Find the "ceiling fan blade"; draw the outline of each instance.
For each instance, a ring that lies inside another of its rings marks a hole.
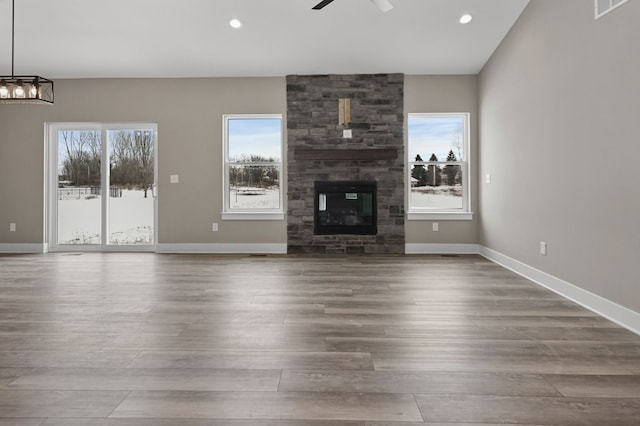
[[[335,0],[323,0],[320,2],[311,9],[315,10],[319,10],[323,8],[334,1]]]
[[[383,12],[387,12],[395,7],[387,0],[369,0],[373,3]]]

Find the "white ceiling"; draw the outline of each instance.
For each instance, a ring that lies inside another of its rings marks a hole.
[[[389,0],[396,7],[384,14],[370,0],[336,0],[319,12],[310,9],[320,0],[16,0],[15,49],[15,74],[36,74],[49,78],[259,76],[283,76],[289,74],[331,74],[400,72],[407,74],[477,74],[526,6],[529,0]],[[0,75],[11,74],[11,0],[0,0]],[[239,30],[231,29],[227,22],[233,17],[241,19],[245,25]],[[470,24],[462,25],[457,22],[463,13],[471,13],[474,18]]]

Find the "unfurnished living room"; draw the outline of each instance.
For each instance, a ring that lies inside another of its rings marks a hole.
[[[0,4],[0,426],[219,426],[640,425],[640,224],[640,199],[633,159],[640,154],[636,128],[640,109],[639,0],[5,0]]]

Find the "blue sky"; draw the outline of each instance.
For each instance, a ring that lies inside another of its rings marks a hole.
[[[463,150],[463,130],[464,121],[463,117],[428,117],[410,116],[408,120],[409,150],[409,160],[414,161],[417,154],[421,155],[423,161],[428,161],[433,153],[435,153],[439,161],[446,161],[449,151],[452,149],[458,160],[460,160],[460,154]]]
[[[229,141],[229,158],[238,158],[243,154],[260,155],[268,158],[271,157],[277,160],[281,158],[282,124],[281,119],[275,118],[264,118],[248,119],[231,119],[228,121]]]

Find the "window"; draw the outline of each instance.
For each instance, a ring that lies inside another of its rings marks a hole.
[[[408,114],[408,168],[409,172],[408,199],[408,219],[412,220],[471,220],[469,185],[469,113],[447,114],[416,114]]]
[[[223,122],[224,177],[224,194],[222,219],[241,220],[284,220],[281,179],[282,173],[282,115],[224,115]]]
[[[629,0],[595,0],[595,20],[607,14],[628,1]]]

